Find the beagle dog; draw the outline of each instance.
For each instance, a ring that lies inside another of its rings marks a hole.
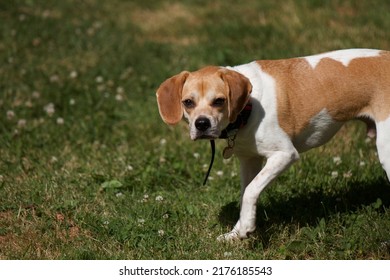
[[[239,220],[231,231],[218,237],[218,240],[244,239],[255,230],[256,203],[261,192],[280,174],[299,158],[299,154],[327,142],[347,120],[360,119],[366,123],[368,135],[372,137],[376,135],[376,142],[379,159],[390,180],[390,52],[370,49],[347,49],[304,57],[276,60],[261,60],[233,67],[225,67],[209,66],[194,72],[184,71],[168,79],[160,85],[156,93],[159,111],[164,122],[170,125],[177,124],[184,117],[188,120],[191,139],[215,139],[227,133],[228,145],[224,152],[224,157],[230,157],[232,153],[240,160],[241,182],[241,203]],[[237,121],[249,103],[251,111],[245,125],[241,125],[226,133],[226,128]],[[267,161],[262,169],[262,158]]]

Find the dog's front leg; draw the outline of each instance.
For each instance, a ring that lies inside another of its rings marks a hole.
[[[256,176],[260,171],[262,167],[264,158],[256,156],[257,157],[238,157],[240,162],[240,169],[241,187],[240,206],[242,206],[242,201],[244,193],[246,188],[250,183]],[[238,221],[231,231],[227,233],[223,234],[218,237],[218,241],[222,241],[239,239],[239,230],[240,226]]]
[[[299,158],[299,155],[295,149],[290,152],[278,151],[271,154],[268,158],[264,167],[246,188],[242,196],[240,218],[235,227],[240,239],[247,238],[249,234],[255,230],[256,208],[257,201],[260,194],[271,182],[275,178],[286,169],[295,161]]]
[[[261,171],[262,162],[262,158],[240,158],[241,180],[241,203],[240,218],[231,231],[218,237],[218,241],[229,241],[243,238],[247,238],[249,233],[255,231],[256,205],[258,197],[263,189],[275,178],[295,161],[299,158],[298,153],[294,150],[291,152],[275,152],[268,158],[266,164]]]

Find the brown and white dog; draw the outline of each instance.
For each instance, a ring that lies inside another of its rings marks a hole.
[[[227,240],[245,238],[255,230],[256,208],[257,199],[264,188],[283,171],[299,158],[299,153],[324,144],[335,134],[346,121],[356,119],[366,121],[369,136],[377,135],[376,144],[380,161],[390,180],[390,52],[370,49],[347,49],[305,57],[276,60],[261,60],[234,67],[223,67],[209,66],[194,72],[185,71],[164,81],[157,91],[157,100],[160,114],[165,123],[173,125],[179,122],[184,115],[188,120],[191,140],[218,138],[230,123],[234,123],[241,112],[249,101],[252,105],[252,111],[246,125],[229,135],[229,149],[238,157],[241,167],[241,204],[240,217],[232,231],[220,236],[218,240]],[[267,161],[262,169],[262,162],[264,157]]]

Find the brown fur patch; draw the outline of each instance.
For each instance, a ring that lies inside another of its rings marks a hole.
[[[341,62],[328,58],[323,58],[314,69],[310,65],[304,58],[296,58],[281,60],[269,60],[257,61],[263,71],[271,75],[276,81],[278,120],[281,127],[290,137],[294,137],[304,130],[312,118],[325,108],[335,121],[344,122],[362,115],[370,116],[376,121],[385,120],[390,114],[390,52],[383,51],[379,57],[354,58],[346,68]]]

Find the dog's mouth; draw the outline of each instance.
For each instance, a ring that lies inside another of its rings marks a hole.
[[[195,140],[203,139],[210,140],[217,139],[218,137],[219,136],[211,135],[201,135],[194,139]]]
[[[209,132],[202,132],[198,131],[195,133],[190,133],[190,135],[191,139],[195,141],[196,140],[211,140],[218,139],[220,135],[221,134],[215,131]]]

